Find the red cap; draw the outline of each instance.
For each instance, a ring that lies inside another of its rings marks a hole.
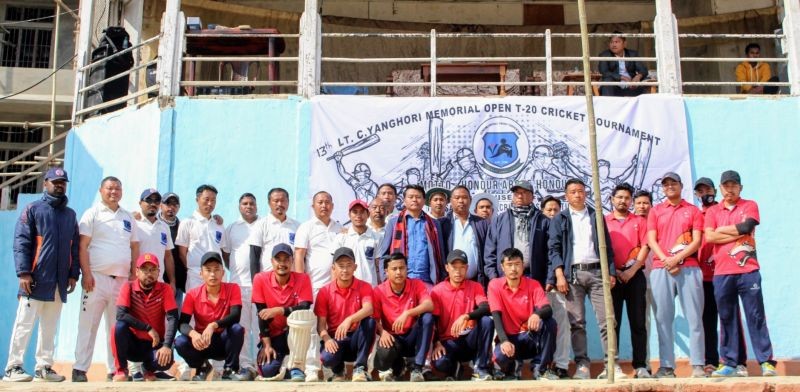
[[[157,267],[159,266],[159,260],[157,256],[151,253],[144,253],[138,257],[136,264],[137,268],[139,268],[148,263],[152,264]]]
[[[359,199],[356,199],[351,202],[348,207],[348,212],[352,210],[355,206],[360,206],[364,208],[365,210],[369,210],[368,204],[364,201]]]

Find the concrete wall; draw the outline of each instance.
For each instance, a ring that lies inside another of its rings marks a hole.
[[[310,105],[305,101],[293,97],[286,99],[231,99],[227,100],[179,98],[174,107],[162,110],[151,104],[136,111],[128,110],[88,121],[72,133],[67,144],[67,169],[71,177],[69,192],[72,207],[80,214],[96,200],[98,183],[105,174],[122,178],[124,190],[123,205],[132,209],[142,188],[156,186],[162,191],[177,191],[182,197],[183,204],[179,217],[186,217],[194,211],[193,190],[201,183],[213,184],[220,189],[217,211],[229,224],[238,218],[237,201],[242,192],[253,192],[259,200],[262,215],[267,213],[266,191],[275,185],[288,189],[291,195],[290,216],[303,220],[310,216],[308,154],[310,130]],[[795,359],[800,357],[800,342],[796,339],[793,318],[800,310],[800,303],[787,299],[786,293],[792,292],[792,279],[785,274],[796,269],[792,258],[800,249],[794,238],[792,225],[783,203],[776,203],[777,192],[789,195],[800,192],[800,185],[793,180],[800,174],[791,155],[800,143],[796,127],[800,120],[800,98],[762,99],[685,98],[694,177],[707,176],[717,181],[722,170],[735,169],[741,173],[744,185],[743,197],[760,201],[762,220],[758,233],[766,307],[776,359]],[[64,310],[56,355],[58,360],[71,363],[74,357],[74,328],[77,324],[77,295],[73,294]],[[10,245],[17,212],[2,212],[0,216],[0,256],[9,271],[12,265]],[[686,358],[688,351],[686,322],[679,310],[676,319],[676,355]],[[15,308],[16,281],[8,273],[0,291],[0,299],[7,309]],[[11,311],[0,323],[0,363],[4,363],[11,323]],[[590,355],[595,359],[602,358],[596,325],[590,315],[589,327]],[[627,320],[623,319],[620,358],[629,360],[631,351]],[[654,331],[650,337],[651,356],[657,359],[657,339]],[[99,343],[95,352],[95,362],[102,362],[105,355],[104,345]]]

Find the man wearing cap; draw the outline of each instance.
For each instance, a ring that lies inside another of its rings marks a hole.
[[[331,268],[330,257],[337,234],[342,231],[342,226],[336,221],[331,218],[334,207],[332,197],[328,192],[320,191],[315,194],[312,199],[312,208],[314,212],[314,217],[299,226],[295,240],[295,271],[307,273],[311,279],[313,293],[315,298],[318,291],[331,281]],[[319,380],[319,337],[314,326],[312,330],[312,338],[308,353],[306,365],[306,381],[315,382]]]
[[[73,261],[79,258],[79,235],[76,213],[67,206],[68,200],[66,194],[68,175],[62,168],[56,167],[48,170],[44,178],[44,193],[41,199],[28,204],[20,215],[15,227],[13,248],[16,274],[19,282],[17,314],[12,328],[7,365],[3,381],[30,381],[34,378],[23,370],[23,358],[36,321],[39,320],[39,332],[36,350],[36,367],[34,375],[37,381],[64,381],[64,377],[52,370],[55,345],[55,336],[62,306],[66,301],[67,295],[73,291],[80,273],[79,263]]]
[[[437,327],[434,337],[434,344],[431,357],[433,367],[452,378],[457,378],[457,370],[461,362],[474,361],[473,380],[480,381],[487,381],[492,379],[491,346],[494,328],[489,309],[489,303],[482,285],[467,278],[470,264],[466,252],[455,248],[448,253],[446,268],[449,277],[435,286],[430,293],[437,322]]]
[[[84,213],[79,223],[80,239],[80,261],[83,293],[81,310],[78,323],[75,353],[72,375],[72,382],[87,382],[86,371],[90,368],[97,332],[101,318],[105,318],[105,329],[110,332],[115,325],[116,303],[120,290],[134,272],[139,252],[139,242],[133,216],[119,205],[122,195],[122,183],[117,177],[108,176],[101,181],[99,192],[102,200]],[[112,350],[107,349],[107,364],[108,376],[113,376],[115,368]]]
[[[439,221],[424,212],[423,207],[425,191],[421,185],[410,184],[404,188],[404,201],[405,209],[387,223],[385,235],[382,241],[380,254],[384,256],[397,252],[401,253],[406,256],[408,277],[421,280],[430,288],[444,278],[444,242]]]
[[[683,188],[680,176],[673,172],[668,172],[662,178],[662,187],[667,200],[653,207],[648,215],[648,245],[653,253],[653,269],[650,276],[650,280],[656,313],[656,328],[658,333],[660,368],[654,376],[658,378],[674,378],[675,359],[674,354],[674,338],[675,296],[680,296],[683,314],[689,326],[689,341],[690,363],[692,367],[692,377],[705,377],[704,367],[705,363],[704,353],[705,345],[702,317],[704,299],[703,295],[702,272],[698,266],[697,252],[701,244],[701,232],[703,224],[703,216],[698,208],[682,199],[681,192]]]
[[[293,260],[293,251],[291,246],[285,243],[280,243],[272,247],[271,256],[272,269],[257,273],[253,281],[253,288],[252,301],[257,308],[260,340],[257,362],[261,376],[267,379],[271,379],[279,375],[284,358],[289,354],[287,317],[295,310],[305,310],[310,308],[313,299],[310,278],[304,273],[292,272]],[[302,370],[298,368],[290,368],[290,376],[293,381],[305,381],[306,377]]]
[[[197,208],[190,217],[181,222],[175,244],[179,250],[182,262],[187,268],[187,279],[186,286],[187,292],[203,284],[201,276],[201,259],[207,252],[216,252],[222,254],[224,258],[228,258],[225,250],[229,248],[228,239],[223,226],[212,215],[215,208],[218,191],[214,186],[205,184],[199,186],[196,191],[196,198]]]
[[[495,199],[493,195],[486,193],[481,193],[474,196],[473,201],[470,207],[471,211],[476,215],[490,222],[494,214],[495,205],[497,204]]]
[[[413,357],[409,379],[413,382],[424,382],[423,368],[433,335],[435,322],[432,313],[434,309],[427,287],[423,281],[408,277],[408,264],[406,256],[400,252],[395,252],[384,259],[384,268],[387,279],[373,290],[374,318],[378,321],[376,330],[379,338],[375,356],[375,367],[378,371],[381,381],[394,381],[403,371],[405,364],[404,357]],[[425,194],[420,191],[419,200]]]
[[[388,204],[379,198],[375,197],[369,204],[369,218],[366,225],[375,232],[382,239],[385,233],[386,218],[387,212],[389,209]]]
[[[369,215],[368,206],[363,200],[354,200],[349,204],[348,208],[351,225],[344,233],[340,233],[336,236],[332,250],[338,249],[344,247],[351,249],[354,254],[354,261],[358,267],[355,271],[355,278],[365,282],[372,287],[376,286],[380,281],[378,273],[378,250],[382,238],[375,232],[371,229],[367,227],[367,223]]]
[[[755,356],[761,366],[762,376],[776,376],[775,361],[764,308],[760,268],[756,252],[755,229],[760,223],[760,216],[758,206],[754,201],[740,198],[742,187],[740,173],[730,170],[722,173],[720,180],[723,202],[717,205],[710,207],[705,217],[705,233],[707,241],[714,244],[714,255],[715,265],[713,283],[721,327],[720,367],[712,373],[712,377],[728,377],[737,375],[735,366],[739,364],[741,323],[737,320],[739,299],[742,303]]]
[[[320,290],[314,306],[314,312],[317,316],[318,333],[324,344],[321,348],[321,358],[322,364],[333,371],[333,381],[344,381],[345,361],[354,362],[351,381],[358,382],[368,381],[367,372],[367,361],[375,339],[376,322],[372,317],[374,310],[372,304],[373,290],[370,284],[355,277],[353,273],[359,269],[354,252],[350,248],[340,247],[333,253],[333,281]]]
[[[239,368],[239,356],[244,340],[244,329],[239,323],[242,305],[240,287],[234,283],[222,282],[225,272],[221,254],[214,252],[208,252],[201,257],[200,263],[202,284],[190,290],[185,297],[179,321],[181,335],[175,339],[175,349],[196,372],[193,381],[205,381],[211,371],[211,367],[207,360],[224,360],[224,369],[221,376],[223,380],[233,380],[233,376]],[[194,327],[189,323],[194,318]]]
[[[489,284],[484,271],[484,249],[488,227],[488,221],[469,213],[469,207],[471,203],[471,196],[469,191],[464,185],[459,185],[453,188],[451,195],[451,211],[439,220],[447,253],[457,249],[463,251],[467,256],[465,260],[469,261],[466,278],[479,283],[483,287]]]
[[[507,248],[500,255],[501,264],[504,274],[490,282],[488,290],[488,300],[499,344],[495,344],[494,353],[495,362],[501,371],[494,377],[499,380],[519,378],[516,363],[529,358],[534,381],[540,378],[557,379],[557,375],[545,371],[551,364],[556,343],[555,332],[558,326],[552,316],[552,310],[540,282],[523,275],[524,264],[522,251],[515,248]]]
[[[601,272],[596,215],[594,209],[586,204],[586,185],[579,178],[572,178],[565,182],[565,193],[568,207],[557,214],[550,223],[548,247],[551,272],[555,275],[555,290],[565,295],[566,305],[570,326],[572,348],[576,364],[575,379],[588,379],[590,375],[588,349],[586,338],[585,300],[588,295],[598,323],[604,355],[607,356],[607,326],[605,314],[605,305],[602,288],[603,284]],[[607,246],[606,252],[609,266],[611,288],[616,283],[614,265],[614,258],[612,246]],[[606,240],[610,238],[604,221],[601,221]],[[615,370],[616,377],[624,377],[624,372]]]
[[[630,330],[632,353],[632,365],[634,369],[636,378],[652,378],[647,368],[647,331],[645,327],[646,297],[647,282],[644,273],[644,266],[648,253],[646,219],[629,212],[632,203],[633,189],[627,182],[615,187],[611,195],[613,211],[605,216],[605,223],[608,228],[611,246],[614,253],[615,268],[618,282],[612,291],[613,306],[616,320],[616,337],[620,335],[623,306],[625,303]],[[616,344],[619,348],[619,337]]]
[[[450,196],[450,192],[443,188],[434,187],[428,190],[426,194],[426,204],[429,209],[428,214],[435,219],[443,218],[445,215]]]
[[[271,213],[258,220],[249,241],[251,252],[250,257],[251,273],[255,274],[260,271],[269,271],[272,267],[272,248],[278,244],[285,243],[293,246],[300,223],[286,215],[289,205],[289,192],[282,188],[271,188],[267,195]]]
[[[173,363],[172,346],[177,329],[178,319],[178,312],[171,286],[159,281],[160,273],[158,256],[151,253],[144,253],[136,261],[136,280],[130,281],[122,286],[116,305],[117,309],[117,321],[112,335],[111,342],[116,361],[116,370],[113,378],[114,382],[128,381],[128,360],[142,362],[144,381],[157,381],[155,372],[169,369]]]
[[[251,193],[245,193],[239,197],[239,206],[240,218],[231,224],[225,229],[228,240],[230,255],[226,266],[230,272],[230,281],[240,286],[242,297],[242,310],[239,324],[245,328],[245,335],[244,344],[240,354],[240,371],[231,378],[238,381],[251,381],[257,376],[255,361],[255,342],[258,330],[256,310],[251,301],[252,283],[253,276],[258,272],[251,269],[250,250],[249,242],[257,224],[257,202],[255,196]]]
[[[165,282],[175,290],[175,265],[172,257],[174,246],[169,226],[165,223],[157,218],[158,211],[162,201],[162,197],[156,189],[148,188],[141,193],[140,200],[141,217],[136,220],[137,228],[137,235],[140,241],[140,254],[151,253],[157,255],[160,263],[159,270],[167,273],[158,277],[159,282]]]

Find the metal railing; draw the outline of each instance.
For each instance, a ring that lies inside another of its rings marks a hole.
[[[0,162],[0,210],[9,208],[11,205],[11,192],[21,187],[40,178],[43,170],[52,165],[61,163],[65,150],[53,151],[52,153],[48,151],[47,155],[39,156],[39,153],[44,149],[48,149],[56,143],[67,137],[68,132],[63,132],[46,141],[36,145],[21,153],[13,158]],[[27,166],[26,169],[16,172],[2,172],[12,166],[12,165],[19,166]],[[69,120],[57,121],[58,124],[64,124],[69,122]]]

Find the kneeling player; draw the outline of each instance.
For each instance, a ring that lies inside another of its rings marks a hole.
[[[377,325],[379,340],[375,357],[375,366],[382,381],[393,381],[403,372],[405,356],[414,358],[409,381],[417,382],[425,381],[422,370],[431,341],[434,328],[433,305],[424,283],[420,280],[408,278],[407,259],[401,252],[395,252],[383,261],[387,280],[374,289],[373,305],[375,309],[375,319],[379,321]]]
[[[113,382],[128,381],[128,360],[142,362],[145,381],[156,381],[155,371],[161,371],[169,369],[173,363],[172,346],[178,323],[178,313],[172,289],[168,284],[157,281],[160,273],[158,257],[153,254],[145,253],[138,257],[136,264],[136,274],[137,280],[129,282],[122,286],[117,301],[117,321],[113,332],[111,345],[114,353],[116,371],[113,377]],[[165,328],[165,317],[168,323]]]
[[[262,377],[270,380],[282,378],[281,368],[285,357],[291,352],[288,341],[289,331],[287,324],[287,317],[294,311],[310,309],[312,301],[312,294],[311,283],[308,275],[291,271],[293,264],[293,251],[289,245],[282,243],[275,246],[272,251],[272,270],[258,273],[254,278],[253,283],[252,301],[256,306],[259,318],[260,338],[260,349],[258,355],[258,366]],[[300,382],[305,381],[305,374],[300,368],[290,365],[290,376],[292,381]],[[300,354],[304,357],[308,350],[307,346]],[[290,362],[303,364],[305,359]]]
[[[230,380],[239,367],[239,354],[244,342],[244,329],[238,324],[242,306],[240,289],[238,285],[221,281],[225,273],[220,253],[207,252],[201,259],[201,276],[204,283],[186,293],[180,317],[180,330],[182,335],[177,338],[175,344],[177,351],[196,372],[193,381],[205,381],[211,369],[208,359],[224,360],[223,380]],[[194,329],[189,323],[194,318]]]
[[[449,377],[454,377],[460,362],[474,361],[473,379],[479,381],[487,381],[491,379],[490,351],[493,332],[493,322],[490,316],[488,301],[483,288],[479,283],[466,279],[468,264],[467,255],[459,249],[454,249],[448,254],[446,267],[449,277],[432,288],[431,296],[434,306],[434,313],[437,317],[437,332],[432,357],[434,367]]]
[[[500,344],[495,346],[494,353],[495,361],[503,374],[495,378],[514,378],[516,362],[530,359],[533,379],[538,379],[550,365],[555,349],[556,323],[552,318],[552,311],[544,291],[537,281],[522,275],[524,269],[523,256],[521,252],[513,247],[502,252],[502,263],[503,277],[493,279],[488,286],[488,299],[495,327]]]
[[[354,252],[349,248],[343,247],[336,250],[333,256],[332,282],[322,288],[317,295],[314,312],[318,317],[318,332],[324,344],[321,348],[321,363],[334,372],[333,381],[344,381],[345,361],[354,361],[352,381],[367,381],[367,361],[374,341],[376,324],[373,316],[372,296],[372,288],[369,283],[353,278],[356,268]]]

